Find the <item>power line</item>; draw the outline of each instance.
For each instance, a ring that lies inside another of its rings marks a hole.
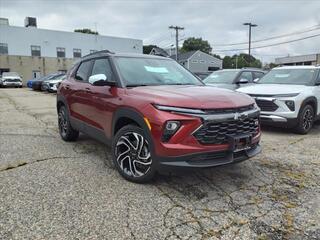
[[[257,49],[269,47],[276,46],[280,45],[294,42],[303,40],[312,38],[320,36],[320,32],[319,34],[309,36],[301,38],[288,41],[276,43],[274,44],[265,45],[261,46],[253,47],[250,49]],[[247,48],[240,48],[238,49],[218,49],[213,51],[217,52],[221,52],[236,51],[240,51],[247,50]]]
[[[251,42],[254,43],[261,42],[265,41],[272,40],[276,39],[290,36],[305,33],[315,31],[319,29],[320,29],[320,24],[316,25],[308,28],[311,28],[307,30],[293,32],[285,34],[279,35],[272,37],[261,39],[253,41]],[[239,43],[221,44],[212,44],[215,46],[228,46],[243,45],[248,43],[246,42],[239,42]]]

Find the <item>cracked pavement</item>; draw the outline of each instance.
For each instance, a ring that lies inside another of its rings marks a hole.
[[[58,134],[54,95],[32,91],[28,89],[0,89],[0,239],[320,239],[320,170],[320,126],[318,122],[308,136],[296,135],[282,129],[264,129],[262,140],[263,152],[259,156],[239,164],[209,169],[159,176],[152,183],[143,185],[131,183],[121,178],[112,165],[110,154],[110,149],[84,135],[76,142],[70,143],[63,142]]]

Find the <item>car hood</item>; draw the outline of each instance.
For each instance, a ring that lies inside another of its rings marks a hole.
[[[264,95],[271,95],[286,94],[290,94],[299,93],[305,90],[309,86],[299,85],[295,85],[277,84],[254,84],[256,85],[240,88],[236,90],[247,94]]]
[[[235,108],[249,105],[254,103],[254,100],[250,97],[244,94],[235,92],[230,90],[224,89],[208,86],[191,86],[187,85],[181,86],[177,85],[173,85],[169,86],[168,85],[164,86],[150,86],[136,87],[131,89],[127,89],[127,93],[130,95],[134,95],[141,98],[149,98],[150,103],[168,106],[182,107],[189,108],[205,109],[228,108]]]
[[[233,90],[237,89],[237,85],[235,84],[228,84],[216,83],[214,84],[208,84],[206,85],[215,87],[228,89]]]

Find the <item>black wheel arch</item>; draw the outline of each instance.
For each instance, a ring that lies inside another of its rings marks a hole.
[[[301,105],[300,112],[301,112],[303,108],[307,105],[311,105],[314,109],[314,114],[316,115],[318,111],[318,103],[316,97],[312,96],[313,97],[309,97],[304,100]]]
[[[131,124],[137,125],[142,128],[147,135],[151,138],[150,130],[146,123],[142,114],[136,110],[132,108],[123,107],[123,108],[118,109],[114,114],[112,122],[112,137],[124,126]]]

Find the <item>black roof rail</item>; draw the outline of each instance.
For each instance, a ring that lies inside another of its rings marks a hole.
[[[105,50],[97,51],[94,52],[86,55],[84,56],[83,57],[83,58],[86,57],[98,54],[104,54],[102,53],[109,54],[115,54],[115,53],[110,51],[106,49]]]

